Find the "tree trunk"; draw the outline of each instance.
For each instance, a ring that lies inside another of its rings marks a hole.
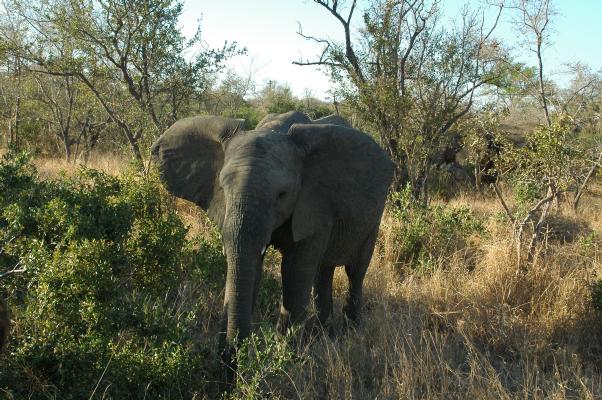
[[[19,142],[20,114],[20,108],[21,100],[20,95],[18,95],[16,101],[15,112],[14,133],[14,138],[13,142],[15,147],[19,146],[18,140]]]
[[[144,161],[139,145],[137,136],[133,134],[127,123],[123,121],[111,107],[99,91],[89,79],[83,74],[80,73],[75,76],[89,88],[105,110],[110,119],[120,128],[127,140],[132,154],[144,173]]]
[[[128,135],[124,130],[124,133],[128,140],[132,154],[136,160],[142,167],[144,164],[144,160],[141,153],[139,145],[138,140],[130,135]]]
[[[542,229],[547,219],[553,201],[557,196],[557,195],[552,188],[548,188],[548,197],[551,197],[550,201],[547,202],[543,205],[541,213],[537,223],[533,229],[533,234],[529,246],[527,254],[527,262],[530,263],[533,261],[535,253],[536,248],[541,236]]]
[[[15,108],[14,119],[14,127],[12,143],[11,144],[17,149],[19,145],[18,141],[19,139],[20,118],[21,98],[21,60],[19,56],[17,56],[15,61],[16,63],[17,85],[17,92]]]
[[[545,89],[543,75],[543,64],[541,48],[543,43],[543,39],[539,34],[537,37],[537,53],[536,51],[538,62],[538,76],[540,95],[545,119],[548,126],[552,126],[551,119],[549,113],[547,101],[547,97],[545,93]]]
[[[11,117],[8,122],[8,132],[7,143],[7,147],[11,148],[14,144],[13,131],[14,130],[13,125],[13,121]]]
[[[71,160],[71,147],[68,139],[64,139],[63,141],[65,153],[65,160],[68,164]]]

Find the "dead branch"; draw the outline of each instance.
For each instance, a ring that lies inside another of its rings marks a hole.
[[[497,184],[495,182],[491,184],[491,186],[494,190],[507,216],[514,225],[516,221],[514,217],[510,211]]]
[[[338,0],[314,0],[314,2],[327,10],[340,22],[343,27],[345,38],[345,57],[350,64],[351,68],[347,68],[349,72],[355,75],[360,82],[365,82],[365,78],[361,67],[352,44],[350,24],[358,0],[353,0],[352,4],[346,18],[339,12],[338,8],[339,4]],[[324,39],[318,39],[314,37],[303,35],[301,31],[301,36],[307,39],[329,44],[324,50],[319,61],[304,61],[292,62],[297,65],[327,65],[344,66],[333,62],[324,58],[325,53],[329,50],[331,43]]]
[[[597,169],[601,165],[602,159],[602,150],[598,156],[597,160],[593,161],[592,165],[574,197],[573,204],[573,210],[577,210],[580,200],[589,182],[594,175]]]
[[[11,275],[19,273],[23,273],[27,271],[27,268],[23,267],[24,268],[18,268],[20,267],[20,263],[17,263],[13,268],[3,273],[0,273],[0,279],[3,279]]]

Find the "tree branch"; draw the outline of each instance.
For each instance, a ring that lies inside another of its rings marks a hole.
[[[11,275],[19,273],[23,273],[27,271],[27,268],[23,267],[24,268],[18,268],[20,265],[20,263],[17,263],[12,269],[0,274],[0,279],[3,279]]]
[[[493,182],[492,184],[491,182],[491,186],[494,190],[506,214],[509,219],[513,224],[515,223],[515,219],[509,209],[498,186],[497,187],[497,183]]]

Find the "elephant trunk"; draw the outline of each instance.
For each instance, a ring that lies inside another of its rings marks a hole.
[[[250,334],[253,305],[262,269],[262,252],[268,240],[266,233],[268,229],[267,206],[245,196],[233,200],[229,202],[223,230],[223,239],[227,260],[228,268],[225,295],[224,307],[226,322],[226,340],[231,346],[235,339],[242,340]]]

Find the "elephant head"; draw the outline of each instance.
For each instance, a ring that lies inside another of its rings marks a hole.
[[[366,175],[370,160],[354,165],[368,154],[367,145],[378,147],[373,141],[367,142],[365,136],[345,126],[330,124],[315,124],[301,113],[293,112],[280,115],[269,115],[252,131],[243,131],[244,120],[215,117],[193,117],[177,121],[152,146],[152,155],[167,188],[172,194],[195,203],[205,210],[221,231],[228,267],[224,306],[227,342],[231,343],[236,337],[243,338],[250,334],[252,310],[262,269],[263,254],[275,229],[290,223],[291,241],[298,242],[310,237],[319,229],[321,217],[335,207],[351,207],[349,191],[357,177]]]

